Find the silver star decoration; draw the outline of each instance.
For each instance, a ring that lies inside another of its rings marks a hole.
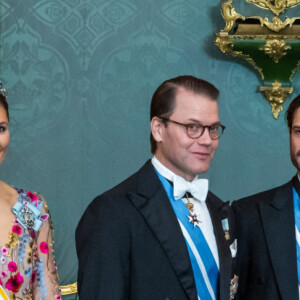
[[[190,213],[190,214],[186,216],[189,218],[189,222],[193,224],[195,226],[193,227],[198,226],[200,228],[201,219],[200,221],[195,213],[194,214]]]

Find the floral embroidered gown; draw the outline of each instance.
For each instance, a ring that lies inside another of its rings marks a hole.
[[[22,190],[16,189],[19,195],[16,203],[12,209],[16,219],[12,220],[12,227],[7,244],[0,246],[0,283],[2,290],[0,294],[4,291],[8,299],[20,299],[29,300],[33,299],[42,300],[51,299],[62,300],[57,278],[57,273],[53,247],[51,220],[47,206],[40,194],[36,193],[26,192]]]

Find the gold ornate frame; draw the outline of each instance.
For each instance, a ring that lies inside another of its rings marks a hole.
[[[274,1],[268,0],[246,0],[246,1],[255,5],[261,8],[269,10],[273,12],[277,16],[285,11],[286,9],[294,7],[298,5],[299,3],[299,1],[295,0],[284,0],[286,1],[278,0],[272,0]]]
[[[300,50],[300,17],[295,16],[290,18],[287,15],[284,21],[279,15],[300,4],[300,0],[237,0],[240,1],[245,1],[256,6],[262,10],[262,14],[266,9],[270,11],[275,15],[271,20],[266,16],[247,16],[243,15],[237,11],[233,4],[233,0],[221,0],[221,13],[225,22],[225,27],[216,36],[215,43],[223,53],[236,57],[240,57],[248,61],[259,74],[263,83],[260,89],[266,99],[271,105],[274,118],[277,119],[279,113],[283,108],[282,106],[287,97],[292,93],[293,89],[291,85],[293,77],[300,67],[300,59],[296,57]],[[270,70],[277,70],[278,75],[274,76]]]

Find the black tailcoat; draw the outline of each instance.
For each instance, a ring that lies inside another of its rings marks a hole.
[[[255,299],[256,300],[299,300],[298,289],[295,225],[292,188],[293,188],[292,180],[285,185],[239,200],[232,205],[236,218],[235,226],[238,244],[237,247],[237,263],[239,279],[239,286],[237,298],[241,300]]]
[[[122,300],[126,299],[137,300],[197,300],[197,295],[194,277],[185,241],[175,214],[165,191],[158,178],[150,159],[139,171],[114,188],[95,198],[85,212],[76,230],[76,247],[79,260],[78,283],[80,300]],[[207,199],[207,204],[213,223],[218,249],[220,264],[220,299],[229,300],[229,285],[231,274],[231,254],[229,248],[229,243],[225,238],[221,223],[222,219],[228,218],[231,226],[232,215],[228,205],[209,192]]]

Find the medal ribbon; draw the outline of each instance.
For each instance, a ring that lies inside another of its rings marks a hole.
[[[176,215],[187,245],[188,250],[191,261],[193,271],[198,295],[201,300],[214,300],[218,298],[219,269],[207,242],[201,230],[198,226],[194,227],[192,223],[188,222],[188,216],[190,213],[188,209],[181,199],[175,201],[173,194],[173,187],[167,179],[163,177],[160,173],[156,171],[161,182],[167,194]]]

